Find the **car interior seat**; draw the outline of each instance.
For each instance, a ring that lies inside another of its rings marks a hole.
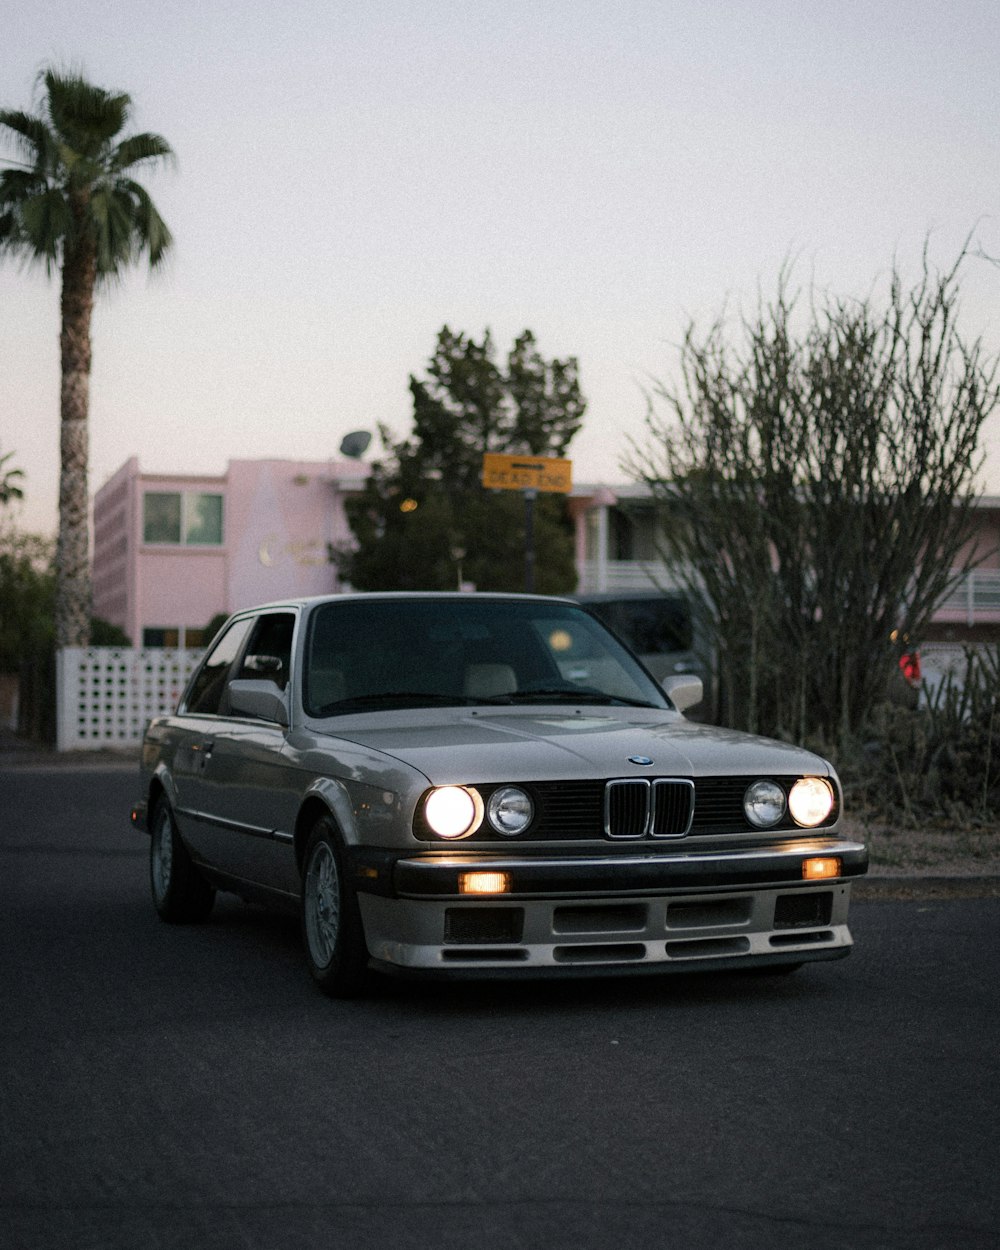
[[[464,679],[464,693],[467,697],[478,698],[491,698],[513,693],[517,688],[517,682],[514,670],[510,665],[498,663],[477,663],[466,665]]]

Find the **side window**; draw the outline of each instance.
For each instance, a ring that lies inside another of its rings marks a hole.
[[[253,618],[245,618],[232,624],[213,647],[195,676],[185,702],[188,713],[207,714],[217,713],[230,668],[240,650],[253,622]]]
[[[235,676],[242,679],[264,679],[273,681],[283,690],[288,685],[295,616],[291,613],[270,613],[259,618],[239,669]]]

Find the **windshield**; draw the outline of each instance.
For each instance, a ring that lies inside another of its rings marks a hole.
[[[455,596],[450,598],[402,599],[347,599],[322,605],[313,613],[307,642],[303,695],[307,713],[318,717],[391,707],[543,703],[576,703],[670,707],[662,691],[603,625],[574,604],[540,600]]]

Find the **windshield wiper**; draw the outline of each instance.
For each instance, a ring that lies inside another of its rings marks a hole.
[[[543,701],[551,700],[560,702],[581,703],[618,704],[652,708],[658,706],[647,701],[608,693],[593,689],[583,689],[567,687],[539,687],[523,689],[490,699],[489,702],[530,702],[534,700]]]
[[[657,705],[638,699],[605,693],[595,689],[581,689],[569,687],[539,687],[531,689],[524,689],[500,695],[478,697],[418,691],[395,691],[353,696],[324,705],[317,712],[318,716],[329,716],[383,707],[396,707],[447,706],[462,707],[487,705],[496,706],[510,705],[516,702],[548,701],[564,703],[616,704],[652,708]]]
[[[417,691],[393,691],[350,697],[327,704],[321,710],[321,715],[329,715],[334,713],[393,704],[416,706],[432,705],[449,706],[467,706],[481,701],[463,696]]]

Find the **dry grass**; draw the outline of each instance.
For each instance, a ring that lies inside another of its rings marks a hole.
[[[1000,831],[981,827],[947,825],[913,828],[902,823],[888,824],[876,818],[862,816],[845,817],[844,828],[848,836],[868,844],[871,860],[869,876],[886,876],[911,875],[950,877],[1000,876]]]

